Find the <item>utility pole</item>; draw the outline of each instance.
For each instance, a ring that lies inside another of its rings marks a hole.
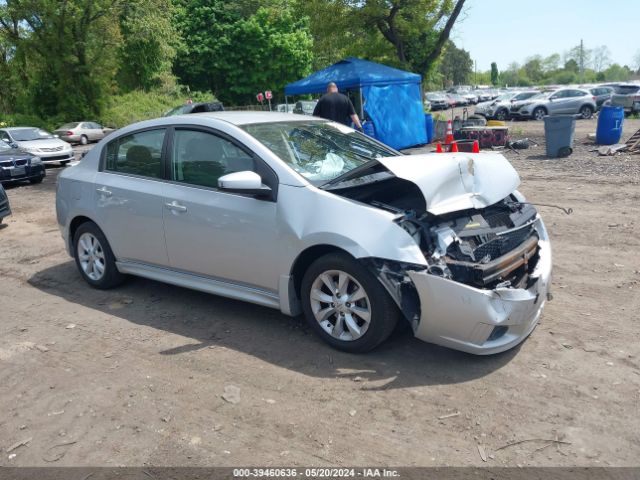
[[[478,83],[477,78],[477,60],[474,60],[474,88],[477,87]]]
[[[581,39],[579,53],[580,78],[581,82],[584,82],[584,77],[585,59],[584,48],[583,39]]]

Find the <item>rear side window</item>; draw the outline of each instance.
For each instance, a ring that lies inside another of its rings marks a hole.
[[[180,129],[175,131],[174,135],[171,167],[173,180],[178,182],[205,187],[218,188],[218,178],[229,173],[243,171],[255,171],[254,158],[230,141],[214,134],[196,130],[184,130]]]
[[[636,93],[636,92],[640,91],[640,86],[634,86],[628,85],[630,86],[619,86],[615,87],[615,89],[616,93],[625,95],[630,94]]]
[[[163,178],[162,159],[162,148],[166,130],[164,129],[153,130],[135,133],[118,138],[108,144],[106,148],[106,155],[105,170],[120,173],[130,174],[156,178]]]

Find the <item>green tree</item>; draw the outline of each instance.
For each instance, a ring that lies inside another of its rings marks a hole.
[[[164,82],[171,82],[171,70],[179,40],[177,32],[172,23],[173,6],[170,0],[138,0],[125,3],[120,14],[120,28],[122,36],[122,43],[119,50],[118,87],[124,91],[139,89],[148,90],[158,86]]]
[[[444,54],[440,66],[440,72],[442,73],[445,86],[450,85],[460,85],[468,83],[473,70],[473,61],[470,56],[469,52],[463,49],[457,48],[453,42],[448,41],[446,45]]]
[[[491,65],[491,84],[495,86],[499,85],[499,73],[498,69],[497,64],[496,62],[492,62]]]
[[[289,2],[282,0],[269,2],[269,6],[260,6],[256,4],[236,3],[219,0],[179,0],[176,11],[176,25],[183,39],[183,43],[175,62],[175,72],[182,81],[195,88],[213,91],[218,98],[228,103],[245,103],[253,101],[256,92],[267,88],[281,93],[285,84],[309,73],[312,59],[312,40],[308,27],[308,18],[298,18]]]
[[[99,113],[105,93],[111,89],[116,67],[116,55],[113,48],[120,38],[116,20],[120,5],[120,0],[40,0],[36,1],[22,0],[14,0],[0,3],[0,27],[3,37],[11,41],[16,63],[23,69],[21,91],[18,101],[42,117],[51,117],[64,112],[71,118],[92,118]]]
[[[542,61],[542,56],[536,55],[528,58],[523,66],[524,71],[527,77],[531,82],[536,83],[540,82],[544,76]]]
[[[402,66],[425,76],[436,63],[464,6],[465,0],[344,0],[360,15],[366,28],[375,28],[383,35],[384,39],[393,46],[398,60]]]

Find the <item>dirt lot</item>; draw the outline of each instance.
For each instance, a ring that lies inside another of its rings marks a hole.
[[[587,132],[595,131],[595,120],[578,122],[578,147],[571,158],[551,161],[543,155],[545,145],[508,156],[522,175],[522,190],[531,201],[574,208],[569,217],[556,208],[540,207],[549,228],[554,248],[554,300],[546,307],[541,324],[519,349],[491,357],[476,357],[425,344],[402,332],[371,354],[356,356],[335,352],[317,340],[300,319],[288,318],[272,310],[136,278],[119,289],[107,292],[89,289],[64,251],[55,220],[55,180],[59,169],[51,168],[43,185],[8,188],[14,213],[0,229],[0,465],[407,465],[600,465],[637,466],[640,455],[640,239],[640,156],[598,157],[581,143]],[[542,123],[520,122],[511,125],[517,135],[541,140]],[[226,385],[240,387],[240,402],[231,404],[222,398]],[[626,137],[640,127],[638,120],[626,123]],[[487,464],[482,461],[478,445],[487,453]],[[26,446],[6,450],[27,439]]]

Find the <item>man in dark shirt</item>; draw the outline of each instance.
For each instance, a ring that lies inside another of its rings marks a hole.
[[[338,92],[337,86],[333,81],[327,85],[327,93],[320,98],[314,110],[313,115],[341,123],[345,125],[350,125],[350,120],[352,120],[358,130],[362,130],[362,126],[351,101],[347,96]]]

